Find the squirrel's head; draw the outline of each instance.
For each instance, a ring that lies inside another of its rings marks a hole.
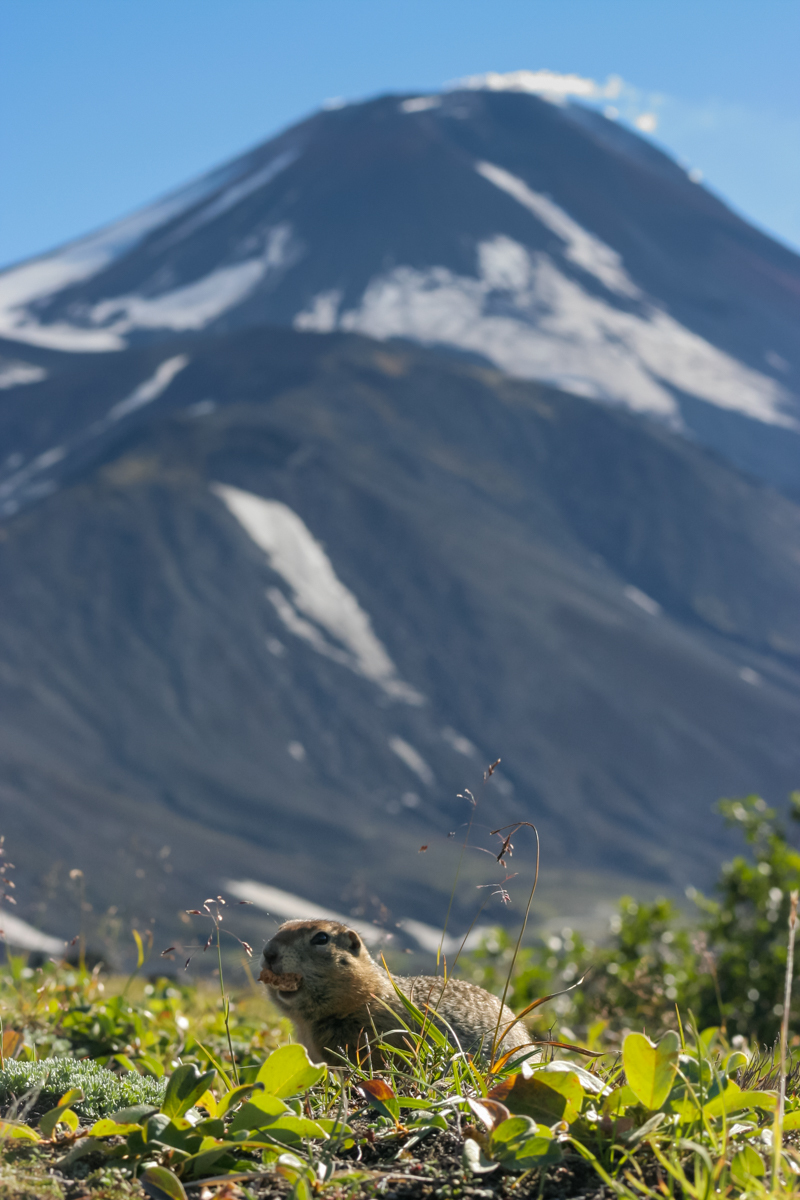
[[[358,933],[345,925],[333,920],[292,920],[284,923],[264,948],[260,978],[268,987],[271,999],[284,1011],[306,1012],[321,1015],[326,1011],[341,1013],[350,996],[358,1004],[359,981],[373,963]]]

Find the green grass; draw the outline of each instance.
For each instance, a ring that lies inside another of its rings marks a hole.
[[[536,1052],[527,1062],[472,1060],[408,1001],[401,1021],[405,1048],[379,1046],[379,1070],[367,1058],[335,1070],[311,1065],[289,1026],[271,1011],[243,959],[249,983],[232,991],[225,985],[222,953],[217,954],[217,983],[178,984],[174,979],[123,979],[65,964],[34,967],[12,955],[0,973],[3,1050],[0,1080],[0,1199],[119,1200],[128,1196],[198,1196],[203,1181],[227,1181],[227,1198],[384,1196],[455,1199],[481,1193],[501,1197],[619,1196],[623,1200],[800,1199],[800,1038],[790,1035],[785,1077],[776,1051],[758,1048],[781,1024],[790,892],[800,885],[800,859],[765,803],[754,797],[723,805],[725,817],[741,826],[752,852],[725,867],[714,900],[700,898],[701,922],[693,930],[666,900],[643,905],[624,897],[608,943],[595,948],[571,931],[515,949],[515,940],[497,930],[477,953],[461,957],[457,969],[524,1010]],[[776,1122],[781,1077],[786,1079],[785,1123]],[[142,939],[135,934],[141,968],[145,963]],[[206,911],[219,935],[219,912]]]
[[[621,1038],[621,1056],[595,1033],[595,1058],[562,1049],[553,1063],[535,1061],[527,1077],[517,1064],[470,1061],[435,1028],[420,1036],[421,1013],[406,1007],[407,1049],[391,1053],[379,1073],[351,1064],[342,1072],[311,1069],[300,1046],[271,1055],[276,1045],[291,1046],[289,1033],[252,989],[229,997],[230,1046],[220,994],[206,985],[178,988],[170,981],[131,985],[94,973],[52,965],[30,972],[17,959],[0,976],[6,1049],[20,1055],[0,1067],[0,1102],[7,1118],[23,1120],[4,1128],[0,1182],[1,1200],[38,1196],[69,1200],[78,1182],[93,1200],[141,1195],[140,1179],[156,1166],[170,1170],[181,1186],[228,1175],[244,1197],[290,1190],[300,1200],[319,1194],[372,1196],[390,1189],[399,1194],[457,1196],[476,1187],[503,1196],[591,1194],[607,1187],[625,1200],[656,1200],[666,1194],[700,1200],[731,1196],[794,1196],[800,1161],[793,1144],[800,1124],[800,1101],[791,1075],[787,1101],[787,1131],[773,1186],[770,1148],[777,1093],[763,1061],[745,1078],[747,1054],[733,1047],[719,1027],[698,1032],[689,1018],[682,1034],[666,1033],[656,1048],[638,1033]],[[59,1046],[61,1056],[33,1061],[37,1046]],[[107,1116],[134,1105],[148,1105],[114,1125]],[[26,1112],[13,1102],[40,1088],[35,1107]],[[46,1115],[70,1089],[80,1089],[61,1113]],[[231,1045],[245,1092],[235,1094]],[[99,1052],[95,1058],[76,1057],[91,1043]]]

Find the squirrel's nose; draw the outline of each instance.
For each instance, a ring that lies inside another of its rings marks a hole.
[[[266,947],[263,952],[263,958],[265,966],[272,970],[278,958],[278,954],[277,950]]]

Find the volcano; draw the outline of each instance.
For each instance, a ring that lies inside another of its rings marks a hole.
[[[227,886],[263,883],[363,920],[439,924],[452,882],[452,853],[476,797],[476,840],[491,850],[491,828],[532,820],[542,839],[545,887],[541,913],[584,910],[623,887],[674,891],[712,877],[725,841],[711,807],[717,796],[757,790],[779,800],[800,778],[800,560],[798,346],[800,259],[741,220],[653,145],[590,109],[522,93],[472,88],[425,96],[392,96],[322,112],[129,219],[0,275],[0,581],[0,820],[19,870],[20,915],[59,935],[73,932],[63,890],[69,868],[82,868],[93,908],[174,925],[177,911]],[[477,852],[455,910],[466,926],[492,863]],[[483,789],[485,767],[503,759]]]

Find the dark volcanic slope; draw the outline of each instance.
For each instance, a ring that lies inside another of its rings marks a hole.
[[[718,795],[760,789],[776,800],[798,782],[800,509],[688,443],[630,414],[409,347],[283,331],[250,331],[76,359],[51,379],[9,392],[0,409],[0,436],[39,465],[16,484],[21,510],[5,522],[0,543],[0,823],[17,864],[28,917],[53,863],[85,868],[94,903],[171,911],[217,891],[225,878],[256,878],[346,910],[369,893],[400,914],[437,923],[451,878],[432,855],[465,816],[455,793],[500,754],[504,774],[483,802],[482,826],[523,818],[537,821],[548,866],[617,873],[668,887],[703,881],[720,860],[719,826],[710,809]],[[66,934],[75,919],[51,907],[45,923]]]
[[[507,372],[646,412],[691,435],[753,474],[797,496],[800,476],[800,258],[742,221],[666,155],[628,129],[576,104],[555,105],[536,95],[486,91],[461,91],[425,97],[388,96],[315,115],[155,205],[64,249],[0,274],[0,333],[22,342],[0,373],[22,380],[41,360],[42,348],[111,355],[127,346],[171,339],[177,331],[233,331],[274,324],[321,332],[345,329],[380,338],[402,337],[467,353]]]

